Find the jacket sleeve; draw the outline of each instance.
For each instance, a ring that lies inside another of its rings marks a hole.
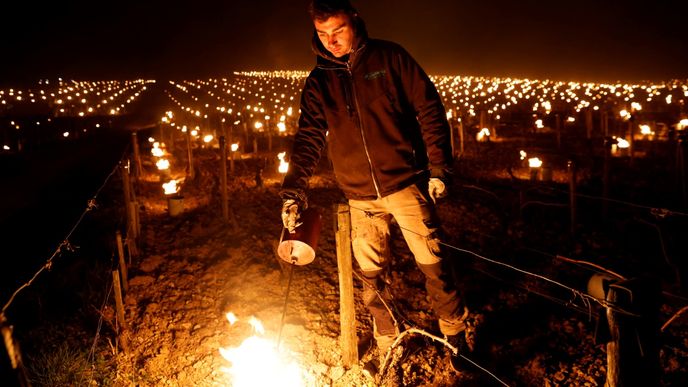
[[[302,92],[300,109],[299,128],[295,136],[290,161],[289,169],[283,181],[280,194],[282,198],[305,198],[305,191],[308,186],[308,180],[312,175],[326,143],[327,124],[322,105],[321,94],[317,82],[313,77],[309,75]]]
[[[403,48],[399,47],[400,51],[397,56],[402,85],[408,101],[415,111],[416,117],[420,124],[423,139],[425,143],[429,159],[431,170],[442,169],[449,170],[452,165],[452,150],[450,129],[443,104],[435,86],[419,64]]]

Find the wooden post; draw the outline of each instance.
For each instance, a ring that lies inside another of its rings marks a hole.
[[[189,130],[188,129],[186,134],[187,146],[187,159],[188,163],[187,168],[188,168],[187,173],[187,178],[191,180],[193,180],[195,171],[194,170],[193,153],[192,151],[191,134]]]
[[[125,316],[123,303],[123,299],[121,289],[119,272],[117,270],[113,270],[112,273],[114,290],[115,300],[116,306],[117,318],[119,322],[119,328],[118,337],[123,350],[126,354],[129,352],[127,336],[127,324],[125,320]]]
[[[576,228],[576,166],[573,160],[569,160],[568,163],[569,180],[570,200],[570,228],[571,236],[575,236]]]
[[[629,147],[628,149],[629,153],[629,166],[633,167],[634,163],[635,144],[634,137],[634,129],[635,125],[634,123],[635,121],[633,117],[631,117],[628,122],[628,127],[629,139],[628,137]]]
[[[234,164],[235,151],[231,149],[233,143],[233,124],[230,128],[229,140],[230,146],[230,175],[234,176],[235,172],[235,162]]]
[[[686,145],[686,141],[688,138],[685,134],[679,134],[676,140],[676,151],[675,158],[676,170],[676,174],[680,188],[681,193],[682,197],[682,204],[684,208],[688,207],[688,193],[685,169],[686,168],[685,161],[684,149]]]
[[[456,150],[455,142],[454,127],[452,123],[452,119],[451,110],[447,115],[447,119],[450,130],[450,137],[451,151],[453,158],[454,156],[455,158],[456,154],[455,148]]]
[[[30,387],[31,385],[26,368],[25,368],[18,343],[14,340],[13,333],[13,328],[8,322],[4,314],[0,314],[0,330],[2,334],[5,347],[13,369],[16,371],[16,374],[20,387]]]
[[[585,111],[585,117],[586,133],[586,137],[589,141],[592,137],[593,125],[593,116],[592,111],[589,107]]]
[[[244,137],[243,147],[245,154],[248,150],[249,139],[248,130],[248,124],[246,120],[243,120],[245,121],[241,124],[243,125]]]
[[[127,248],[129,258],[128,263],[130,266],[132,263],[132,257],[138,257],[139,254],[137,246],[135,240],[129,237],[127,237],[125,241],[125,244]]]
[[[610,136],[609,135],[609,129],[608,114],[606,111],[602,111],[601,114],[601,123],[603,131],[603,135],[606,137]]]
[[[138,142],[137,133],[138,132],[134,131],[132,133],[132,147],[134,155],[135,167],[135,175],[139,178],[142,174],[143,169],[141,160],[139,146]]]
[[[226,140],[224,135],[222,135],[219,140],[220,146],[221,172],[220,178],[221,194],[221,200],[222,216],[225,221],[229,220],[228,198],[227,187],[227,159],[226,144]]]
[[[659,314],[661,289],[656,281],[647,279],[632,279],[621,282],[610,284],[606,299],[609,305],[606,309],[606,313],[611,339],[607,344],[607,379],[605,385],[611,387],[634,386],[660,386],[661,369],[659,355]]]
[[[131,217],[131,203],[132,199],[131,192],[131,182],[129,173],[129,169],[125,166],[121,166],[120,169],[122,177],[123,185],[124,200],[126,217],[127,221],[127,230],[132,229],[133,220]]]
[[[557,144],[557,148],[561,150],[562,142],[561,140],[562,134],[561,119],[560,114],[556,113],[555,116],[555,125]]]
[[[464,137],[464,135],[465,137],[463,120],[459,118],[459,127],[458,132],[459,130],[460,144],[460,152],[459,154],[461,158],[464,154],[465,149],[464,146],[465,141]]]
[[[348,368],[358,363],[358,353],[356,327],[355,308],[353,286],[352,249],[351,248],[351,225],[349,208],[349,204],[338,204],[334,206],[335,214],[335,233],[340,291],[340,325],[341,329],[340,342],[342,349],[342,358],[344,366]]]
[[[604,137],[604,143],[603,174],[603,190],[602,194],[603,198],[603,207],[602,211],[605,218],[608,216],[608,210],[609,206],[608,202],[610,187],[610,175],[611,143],[612,139],[608,137]]]
[[[235,174],[235,154],[236,152],[232,150],[230,150],[230,175],[234,176]]]
[[[265,128],[268,138],[268,152],[271,153],[272,153],[272,131],[270,125],[270,120],[268,119],[266,119]]]
[[[138,203],[134,201],[130,202],[129,211],[130,217],[131,219],[130,230],[127,230],[132,234],[127,236],[133,238],[131,239],[136,239],[139,235],[140,228],[139,224],[138,213]]]
[[[490,115],[488,119],[489,121],[489,126],[491,133],[492,138],[497,141],[498,135],[498,124],[497,120],[494,115]]]
[[[120,269],[122,280],[122,284],[125,292],[129,291],[128,290],[128,271],[124,255],[124,251],[121,232],[118,230],[116,233],[116,238],[117,248],[119,260]]]

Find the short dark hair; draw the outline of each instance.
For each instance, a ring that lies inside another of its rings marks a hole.
[[[357,10],[353,7],[349,0],[311,0],[308,9],[309,15],[313,21],[324,21],[331,17],[341,13],[348,14],[351,18],[357,14]]]

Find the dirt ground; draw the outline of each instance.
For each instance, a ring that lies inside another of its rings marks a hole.
[[[237,160],[237,174],[229,179],[231,221],[221,219],[217,150],[201,150],[198,154],[197,177],[183,184],[184,212],[174,217],[167,214],[167,204],[151,160],[147,158],[137,194],[142,210],[141,254],[129,271],[129,290],[125,297],[126,317],[130,327],[130,354],[119,354],[117,385],[194,386],[232,385],[232,380],[221,368],[231,366],[219,353],[220,347],[237,347],[248,337],[255,334],[246,321],[253,316],[263,322],[266,338],[277,341],[289,272],[275,255],[281,229],[279,214],[281,203],[277,194],[281,178],[272,162],[268,162],[259,187],[255,178],[256,160]],[[310,204],[322,211],[323,226],[314,263],[294,269],[279,352],[299,364],[305,385],[322,386],[422,385],[445,386],[462,385],[603,386],[606,375],[606,346],[594,340],[597,309],[580,310],[576,296],[512,272],[456,250],[450,259],[456,260],[456,277],[477,324],[477,349],[467,356],[482,368],[466,363],[464,372],[456,373],[449,367],[448,349],[424,336],[408,336],[385,373],[376,379],[362,369],[375,355],[375,350],[361,351],[362,362],[349,369],[343,367],[339,343],[339,292],[332,205],[343,200],[330,172],[323,167],[311,181]],[[504,211],[492,198],[488,195],[457,179],[451,196],[439,206],[449,244],[493,258],[503,258],[522,267],[537,268],[539,274],[568,279],[571,285],[584,278],[580,269],[558,262],[534,261],[516,241],[536,240],[529,232],[529,222],[540,223],[547,231],[537,238],[552,251],[571,253],[585,251],[590,245],[604,243],[591,232],[583,235],[584,242],[573,243],[561,235],[566,226],[565,209],[545,218],[537,211],[505,226]],[[395,304],[408,326],[439,334],[423,285],[423,280],[398,231],[393,232],[395,261],[389,274]],[[682,385],[687,379],[688,335],[680,319],[665,332],[661,351],[662,385]],[[370,318],[357,297],[357,332],[362,341],[370,337]],[[676,303],[665,302],[662,311],[662,322],[677,310]],[[228,311],[234,313],[240,321],[230,326],[225,316]],[[360,291],[360,282],[355,280],[356,292]],[[570,277],[561,277],[562,272],[570,271]],[[258,375],[265,366],[258,364]]]

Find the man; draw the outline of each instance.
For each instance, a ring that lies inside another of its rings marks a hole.
[[[434,205],[435,201],[446,194],[445,180],[452,163],[450,132],[445,111],[436,89],[424,71],[402,47],[394,43],[369,38],[362,20],[348,0],[312,0],[309,10],[315,29],[312,45],[317,55],[317,64],[306,80],[301,99],[301,114],[291,156],[290,169],[284,180],[280,194],[283,200],[282,220],[290,233],[297,227],[299,214],[307,205],[306,189],[308,178],[312,175],[326,142],[338,184],[349,201],[351,212],[353,254],[366,280],[363,299],[373,318],[374,334],[382,356],[400,331],[385,299],[383,275],[390,259],[390,222],[396,221],[420,269],[426,276],[426,289],[439,320],[439,329],[456,346],[465,346],[464,334],[467,312],[446,269],[439,237],[439,222]]]

